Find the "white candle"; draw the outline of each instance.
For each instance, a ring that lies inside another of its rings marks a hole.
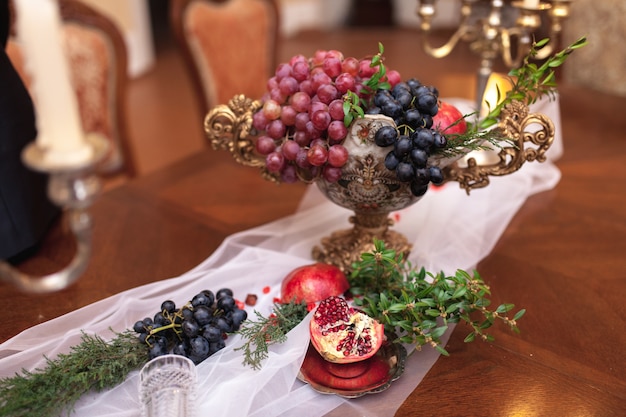
[[[41,148],[48,163],[65,167],[80,165],[89,160],[93,151],[86,143],[81,124],[76,96],[71,84],[68,60],[64,51],[61,20],[57,0],[16,0],[17,34],[25,56],[25,68],[31,76],[38,130],[37,146]]]
[[[537,9],[539,6],[539,0],[524,0],[523,2],[523,6],[524,8],[533,9]]]
[[[482,119],[488,115],[490,111],[494,109],[505,97],[507,93],[511,88],[511,82],[507,76],[497,73],[492,73],[489,77],[483,94],[481,107],[479,114],[480,119]]]

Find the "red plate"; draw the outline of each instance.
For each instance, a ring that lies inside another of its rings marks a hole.
[[[386,390],[392,382],[399,378],[404,370],[404,365],[407,354],[405,349],[400,345],[393,343],[385,343],[374,356],[366,360],[349,364],[338,364],[326,361],[310,344],[297,378],[308,384],[318,392],[326,394],[335,394],[347,398],[355,398],[367,394],[376,393]]]

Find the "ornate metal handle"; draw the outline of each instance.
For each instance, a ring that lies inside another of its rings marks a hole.
[[[204,120],[204,128],[207,138],[213,149],[218,150],[225,150],[231,153],[234,159],[239,163],[246,166],[261,168],[265,167],[264,159],[255,151],[255,141],[250,136],[253,132],[253,115],[262,105],[259,100],[253,100],[242,95],[236,95],[226,105],[222,104],[215,107],[207,114]],[[264,176],[269,176],[272,181],[276,179],[262,169]]]
[[[457,181],[468,194],[472,189],[486,187],[489,183],[489,176],[501,176],[510,174],[520,169],[525,162],[535,161],[542,162],[546,161],[546,153],[554,141],[555,131],[553,122],[546,116],[542,114],[529,113],[528,107],[521,102],[515,101],[503,108],[500,117],[500,121],[496,127],[501,131],[503,137],[508,138],[513,142],[513,146],[502,148],[498,154],[499,160],[493,164],[479,165],[474,158],[467,158],[467,166],[461,167],[458,161],[444,169],[445,181]],[[539,127],[534,131],[526,131],[531,126]],[[536,145],[531,147],[526,146],[529,144]]]

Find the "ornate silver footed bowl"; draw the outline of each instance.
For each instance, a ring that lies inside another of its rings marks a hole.
[[[387,247],[407,256],[413,248],[404,235],[391,229],[393,221],[390,217],[391,212],[405,208],[417,202],[422,198],[411,193],[409,183],[398,180],[395,173],[385,166],[385,157],[393,147],[381,147],[374,142],[374,135],[382,127],[388,125],[396,127],[393,119],[380,115],[367,115],[354,119],[342,144],[348,151],[349,156],[338,181],[328,181],[323,176],[299,179],[315,184],[331,202],[355,212],[350,218],[351,228],[336,231],[321,240],[320,244],[312,248],[312,256],[314,260],[336,265],[348,272],[354,262],[359,260],[362,253],[372,251],[374,238],[385,241]],[[508,175],[520,169],[524,163],[532,161],[543,162],[554,139],[554,125],[548,117],[542,114],[530,114],[527,106],[520,101],[514,101],[502,108],[498,124],[494,126],[502,137],[506,137],[508,145],[492,151],[497,156],[491,164],[479,164],[474,157],[468,157],[469,149],[458,149],[454,156],[444,156],[433,154],[429,159],[429,164],[441,168],[444,182],[456,182],[469,193],[473,189],[489,186],[489,177]],[[205,116],[204,127],[208,140],[214,149],[228,151],[239,164],[260,169],[261,176],[269,181],[281,182],[280,176],[268,171],[264,155],[258,154],[256,144],[259,134],[253,126],[253,114],[263,106],[260,101],[237,95],[226,104],[215,107]]]

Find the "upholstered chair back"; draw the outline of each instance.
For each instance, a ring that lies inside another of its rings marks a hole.
[[[205,114],[215,105],[227,103],[235,94],[244,94],[251,98],[260,98],[265,91],[267,79],[275,68],[277,57],[277,44],[279,33],[279,15],[278,6],[275,0],[171,0],[170,20],[176,38],[185,58],[197,94],[201,112]]]

